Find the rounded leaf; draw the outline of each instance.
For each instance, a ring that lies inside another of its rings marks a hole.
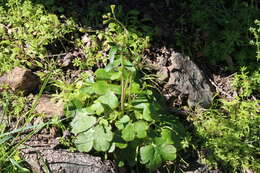
[[[141,162],[146,165],[146,167],[153,170],[160,166],[161,162],[162,164],[162,159],[160,155],[160,152],[156,145],[152,144],[148,145],[147,145],[140,148],[140,152]]]
[[[133,124],[131,123],[129,123],[122,131],[122,138],[126,141],[131,141],[135,139],[135,131],[134,127],[135,128]]]
[[[75,144],[78,150],[82,152],[88,152],[92,149],[94,142],[94,131],[95,130],[91,129],[86,132],[82,133],[78,135],[75,141]]]
[[[176,158],[176,152],[177,152],[175,147],[172,145],[164,144],[160,146],[160,153],[164,161],[171,160],[175,160]]]
[[[72,130],[71,132],[76,135],[87,130],[93,126],[96,122],[96,117],[92,116],[90,116],[82,114],[76,114],[76,115],[70,124],[72,126]]]

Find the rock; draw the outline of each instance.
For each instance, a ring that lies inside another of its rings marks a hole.
[[[15,67],[13,70],[5,74],[1,77],[0,78],[0,85],[6,84],[7,85],[13,90],[16,91],[22,91],[25,93],[23,94],[28,94],[31,92],[33,92],[38,89],[39,83],[40,85],[40,81],[39,77],[32,73],[31,70],[24,68],[19,67]]]
[[[90,154],[75,152],[70,152],[65,149],[59,149],[59,138],[54,136],[46,129],[42,129],[39,133],[34,135],[27,140],[23,142],[23,147],[19,147],[20,155],[28,164],[31,170],[36,173],[43,173],[47,172],[54,173],[73,173],[77,172],[78,173],[116,173],[116,169],[114,164],[108,160],[103,160],[99,157],[88,155]],[[21,136],[19,140],[19,137],[17,143],[24,138],[26,135],[25,136]]]
[[[64,105],[62,101],[61,100],[57,102],[50,97],[52,96],[47,95],[43,95],[39,100],[39,102],[35,109],[37,113],[44,114],[48,117],[56,116],[60,116],[60,117],[64,115]]]
[[[179,53],[177,53],[173,51],[170,58],[171,65],[168,68],[170,72],[169,80],[168,81],[166,85],[168,86],[172,86],[183,94],[189,95],[188,96],[188,105],[192,107],[192,106],[196,106],[198,105],[204,108],[208,108],[211,104],[213,97],[213,93],[211,90],[212,86],[211,85],[208,81],[204,74],[194,62],[190,60],[190,58]]]
[[[56,150],[52,149],[45,149],[40,151],[31,149],[23,149],[22,153],[23,157],[25,160],[30,166],[32,170],[36,173],[52,172],[55,173],[76,173],[74,172],[81,173],[115,173],[116,171],[115,167],[112,162],[108,161],[109,160],[103,161],[102,161],[100,157],[95,157],[88,154],[82,153],[77,153],[69,152],[63,149]]]
[[[161,68],[157,73],[157,77],[158,76],[160,81],[164,81],[168,79],[169,77],[169,71],[167,67],[165,67]]]
[[[188,57],[176,52],[171,49],[166,49],[165,47],[160,49],[156,49],[149,53],[149,60],[147,60],[148,66],[150,68],[157,71],[156,73],[160,82],[163,86],[163,91],[165,96],[168,101],[174,96],[180,100],[187,98],[187,104],[191,107],[195,106],[199,106],[204,108],[208,108],[211,104],[213,97],[213,93],[212,88],[214,88],[208,80],[206,76],[202,70],[200,70],[198,66]],[[176,97],[176,93],[180,93],[177,95]]]

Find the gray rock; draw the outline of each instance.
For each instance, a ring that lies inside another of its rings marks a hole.
[[[116,171],[115,167],[114,167],[113,163],[107,160],[106,161],[102,161],[100,157],[95,157],[87,154],[81,153],[77,153],[69,152],[63,149],[56,150],[52,149],[45,149],[40,151],[29,149],[27,150],[23,149],[23,157],[25,160],[30,166],[33,171],[37,173],[43,173],[47,171],[47,172],[54,173],[85,173],[115,173]]]
[[[54,173],[117,173],[116,167],[111,161],[107,160],[103,160],[99,157],[94,156],[84,153],[74,152],[70,152],[65,149],[61,149],[59,146],[59,134],[55,134],[50,130],[46,129],[42,129],[39,133],[32,136],[26,141],[24,141],[22,146],[19,147],[20,155],[28,164],[31,170],[36,173],[47,173],[45,172]],[[18,142],[26,137],[26,134],[18,137],[17,142]],[[66,138],[65,133],[62,137]]]
[[[188,105],[192,107],[193,106],[201,106],[201,107],[205,108],[209,107],[212,101],[213,96],[213,92],[211,90],[211,85],[206,78],[204,74],[194,62],[190,60],[190,58],[179,53],[177,53],[173,51],[171,54],[170,61],[171,65],[167,67],[169,68],[170,74],[169,79],[166,85],[170,86],[184,94],[188,95]]]
[[[147,60],[147,66],[152,69],[157,71],[157,75],[160,82],[163,86],[164,93],[168,101],[172,96],[176,97],[176,93],[179,93],[177,97],[180,101],[183,98],[187,97],[187,104],[191,107],[195,106],[199,106],[204,108],[208,108],[211,104],[213,97],[213,92],[212,88],[214,88],[208,80],[206,76],[202,70],[188,57],[176,52],[171,49],[163,48],[153,50],[155,51],[149,54],[153,55]],[[154,59],[153,62],[149,59]]]

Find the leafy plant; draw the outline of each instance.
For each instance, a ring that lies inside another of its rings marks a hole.
[[[255,51],[248,45],[249,37],[248,29],[259,16],[259,10],[256,4],[245,1],[239,1],[235,0],[231,1],[219,0],[208,1],[206,2],[202,0],[196,0],[194,1],[186,1],[179,3],[182,10],[182,14],[178,19],[179,26],[176,30],[177,42],[182,49],[194,56],[204,57],[213,64],[223,63],[230,66],[236,67],[236,65],[248,65],[248,63],[254,64]]]
[[[1,172],[10,172],[12,173],[17,172],[26,173],[24,172],[29,172],[29,170],[20,166],[22,159],[19,157],[18,152],[16,153],[15,154],[12,158],[8,158],[6,155],[11,147],[9,146],[5,140],[8,140],[8,138],[0,138],[0,168]]]
[[[250,43],[255,46],[256,46],[257,50],[257,61],[259,61],[260,57],[260,39],[259,41],[260,33],[260,22],[259,20],[255,20],[256,27],[250,27],[249,30],[253,35],[255,40],[251,40]]]
[[[21,1],[23,0],[10,0],[4,4],[0,6],[0,18],[1,22],[0,27],[0,65],[5,68],[1,68],[0,72],[1,74],[20,64],[26,65],[30,67],[42,67],[41,59],[44,59],[48,52],[46,47],[49,46],[57,40],[59,40],[61,45],[63,44],[61,41],[67,33],[70,33],[75,30],[76,24],[72,20],[68,19],[63,19],[64,21],[62,23],[58,16],[52,14],[48,14],[42,5],[36,5],[32,4],[30,0]]]
[[[196,117],[194,123],[197,129],[197,132],[202,138],[203,147],[206,152],[201,154],[206,160],[207,162],[216,167],[219,162],[219,166],[226,170],[234,172],[238,171],[242,169],[244,170],[248,169],[259,170],[259,160],[257,156],[257,151],[259,148],[259,137],[258,132],[260,120],[257,111],[257,105],[260,103],[257,101],[241,101],[235,100],[231,102],[221,100],[221,107],[222,111],[219,111],[219,109],[211,109],[207,111],[203,114]]]
[[[137,18],[138,13],[134,13],[131,11],[126,14],[124,21],[124,23],[120,21],[116,18],[115,13],[115,6],[113,6],[113,13],[108,13],[105,15],[103,15],[104,21],[104,25],[108,25],[105,30],[95,30],[90,34],[88,30],[82,29],[82,32],[86,32],[81,39],[76,39],[76,43],[79,49],[84,53],[85,57],[83,58],[76,58],[73,62],[73,64],[81,69],[88,69],[92,67],[103,67],[108,64],[109,57],[114,57],[110,55],[116,53],[112,51],[109,52],[110,49],[116,49],[112,47],[114,43],[118,44],[125,49],[127,46],[135,58],[140,60],[142,51],[148,46],[149,38],[148,36],[145,36],[145,33],[141,33],[136,26]]]
[[[251,170],[258,172],[260,169],[259,150],[260,146],[258,141],[260,140],[259,133],[260,116],[259,115],[259,95],[260,72],[258,67],[254,72],[249,72],[246,67],[242,67],[240,73],[236,74],[233,81],[233,85],[238,94],[232,101],[227,101],[223,99],[220,100],[220,105],[218,105],[193,118],[193,122],[196,128],[197,133],[201,138],[202,150],[207,151],[200,153],[206,162],[216,167],[220,167],[226,171],[233,172]],[[251,29],[253,33],[257,33],[256,30]],[[256,39],[257,40],[259,35],[255,35]]]
[[[67,111],[73,118],[71,125],[73,134],[76,135],[75,144],[79,151],[88,152],[93,150],[106,154],[113,153],[113,157],[121,167],[126,163],[133,166],[138,162],[145,164],[148,168],[153,170],[160,166],[164,161],[175,160],[177,156],[177,152],[186,147],[187,143],[186,139],[187,135],[184,128],[177,118],[169,114],[161,108],[158,99],[150,89],[146,85],[141,85],[142,81],[138,72],[138,65],[141,61],[140,57],[146,44],[140,44],[145,40],[130,32],[122,23],[118,21],[115,15],[115,6],[111,6],[112,13],[105,16],[109,28],[107,33],[99,33],[99,36],[107,38],[109,50],[108,56],[109,62],[105,68],[100,68],[94,72],[95,78],[91,77],[79,82],[69,96],[70,100],[67,104]]]

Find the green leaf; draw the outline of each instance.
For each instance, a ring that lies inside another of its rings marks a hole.
[[[164,161],[171,160],[175,160],[176,158],[176,148],[172,145],[166,144],[162,144],[164,145],[160,145],[160,153]]]
[[[131,84],[131,93],[133,94],[137,94],[141,92],[141,89],[139,84],[134,82],[134,83]]]
[[[162,128],[161,135],[162,136],[154,138],[154,142],[158,145],[165,144],[174,144],[173,140],[172,139],[173,131],[170,129],[164,128],[163,130]]]
[[[113,142],[110,147],[108,151],[109,153],[113,153],[115,150],[116,144],[117,143]]]
[[[147,121],[152,121],[153,120],[152,117],[151,105],[148,103],[141,103],[137,105],[135,105],[135,108],[142,109],[143,109],[143,119]]]
[[[107,72],[111,71],[111,70],[116,68],[117,67],[121,64],[121,60],[119,59],[118,59],[114,60],[114,61],[109,63],[109,64],[106,65],[105,70]],[[111,78],[111,80],[115,80],[113,79]],[[122,75],[122,73],[119,74]]]
[[[152,121],[153,119],[152,120],[151,106],[150,104],[145,104],[145,106],[143,112],[143,116],[144,120],[148,121]]]
[[[86,94],[94,94],[95,92],[94,87],[92,86],[87,86],[89,87],[84,87],[79,90],[81,92],[79,93]]]
[[[134,124],[130,123],[122,130],[122,138],[126,141],[130,141],[134,140],[135,136],[135,129]]]
[[[97,102],[95,103],[90,106],[91,110],[95,111],[97,115],[101,115],[104,111],[105,110],[103,106],[100,102]]]
[[[144,122],[146,121],[139,120],[141,121],[138,121],[134,123],[134,127],[136,134],[137,137],[139,138],[143,138],[147,136],[147,132],[148,128],[149,128],[148,123]]]
[[[113,48],[112,46],[109,52],[109,58],[108,56],[110,63],[113,63],[115,58],[115,54],[117,53],[118,47],[113,46]]]
[[[119,142],[114,143],[117,145],[115,146],[121,149],[125,149],[128,145],[127,143]]]
[[[76,138],[75,143],[78,150],[84,152],[88,152],[93,148],[97,151],[101,151],[105,152],[109,150],[113,150],[113,146],[111,146],[111,142],[113,138],[113,133],[110,126],[98,125],[96,127],[92,128],[85,132],[79,134]]]
[[[82,108],[83,106],[82,102],[78,99],[74,98],[73,99],[72,98],[70,102],[77,108]]]
[[[123,63],[124,63],[125,68],[131,72],[136,72],[136,69],[130,60],[128,60],[124,59]]]
[[[94,146],[94,147],[96,151],[102,151],[104,152],[108,151],[111,145],[111,142],[113,138],[113,131],[112,133],[111,128],[112,127],[108,126],[99,125],[94,128],[95,133]]]
[[[99,80],[115,80],[120,79],[121,75],[121,72],[118,72],[108,71],[105,69],[99,68],[101,69],[96,70],[95,75],[96,75],[96,79]]]
[[[99,95],[103,95],[107,93],[105,92],[111,91],[115,93],[116,94],[121,94],[121,87],[120,85],[110,84],[109,84],[105,81],[97,81],[97,82],[93,84],[93,86],[95,93]]]
[[[10,136],[5,136],[2,138],[0,138],[0,144],[2,144],[6,142],[12,138],[14,137],[12,136],[8,135]]]
[[[139,119],[143,119],[143,114],[138,111],[134,111],[134,114],[137,120],[138,119],[139,121]]]
[[[122,72],[120,71],[118,72],[116,72],[111,75],[111,80],[120,80],[122,75]]]
[[[121,130],[122,129],[123,129],[125,124],[130,121],[130,117],[126,115],[124,115],[121,119],[115,122],[116,127]]]
[[[109,106],[111,109],[114,109],[118,107],[119,103],[117,96],[113,93],[113,92],[109,91],[104,95],[99,97],[96,101],[98,101]]]
[[[81,132],[85,131],[92,127],[96,122],[96,117],[92,116],[89,116],[85,114],[79,113],[81,114],[77,113],[76,114],[76,115],[70,124],[72,127],[72,133],[76,135],[80,133]]]
[[[86,132],[82,133],[78,135],[75,141],[75,144],[78,150],[82,152],[89,152],[92,148],[94,144],[95,132],[93,128],[90,129]]]
[[[158,167],[159,167],[162,162],[162,157],[161,159],[160,151],[157,147],[157,146],[153,144],[149,144],[149,145],[144,146],[140,148],[140,151],[141,163],[145,164],[147,168],[152,169],[150,170],[154,170]]]
[[[110,6],[112,14],[115,14],[115,7],[117,6],[114,5],[112,5]]]

